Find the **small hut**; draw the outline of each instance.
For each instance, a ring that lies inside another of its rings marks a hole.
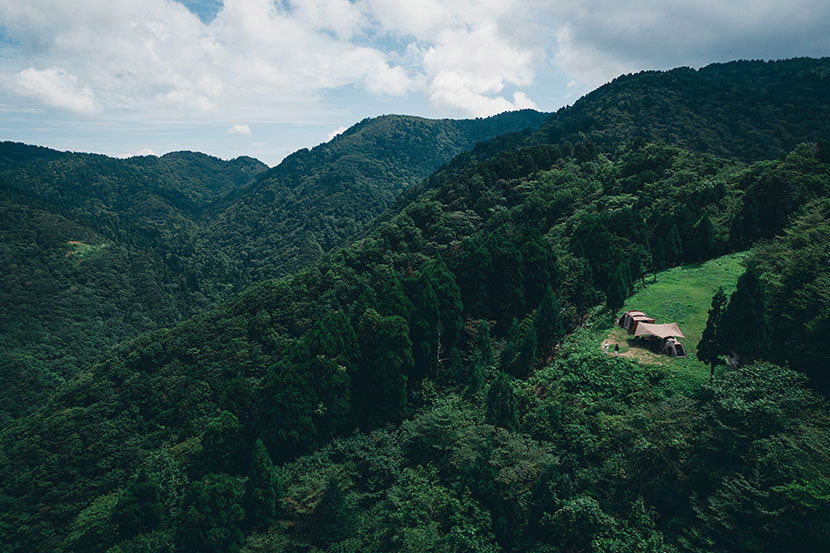
[[[631,310],[623,313],[618,320],[618,325],[623,328],[630,331],[634,325],[635,319],[644,320],[648,322],[654,322],[655,319],[648,317],[644,312]]]

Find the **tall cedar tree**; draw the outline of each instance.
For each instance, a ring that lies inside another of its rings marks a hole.
[[[314,382],[314,392],[319,408],[315,409],[313,416],[314,424],[321,440],[326,440],[337,434],[347,431],[352,428],[351,380],[359,363],[360,355],[356,336],[348,319],[340,311],[327,313],[293,349],[289,357],[290,361],[308,381]]]
[[[513,376],[523,379],[528,377],[534,367],[537,357],[537,345],[536,330],[532,321],[527,320],[523,322],[523,332],[520,333],[521,339],[516,348],[516,354],[510,372]]]
[[[240,504],[240,489],[235,478],[222,474],[210,474],[199,480],[191,482],[183,501],[180,525],[176,536],[177,548],[181,553],[235,553],[242,544],[244,537],[240,527],[244,514],[243,508]]]
[[[606,302],[609,309],[614,313],[622,307],[627,296],[627,289],[624,272],[622,266],[618,266],[616,270],[613,272],[609,286],[606,295]]]
[[[678,227],[675,223],[671,228],[668,235],[668,239],[665,241],[666,253],[666,262],[668,266],[673,266],[681,262],[683,257],[683,247]]]
[[[499,369],[504,372],[508,373],[512,373],[512,369],[518,350],[521,332],[518,320],[514,318],[511,323],[506,337],[505,346],[500,355],[499,362]]]
[[[713,297],[711,307],[708,313],[708,319],[700,341],[698,344],[696,357],[701,361],[710,365],[710,384],[714,379],[714,371],[715,365],[719,363],[720,341],[719,333],[721,321],[726,303],[726,297],[723,288],[719,287]]]
[[[119,498],[112,512],[111,519],[118,532],[119,539],[124,540],[141,533],[150,532],[161,528],[163,520],[163,507],[157,486],[147,475],[146,470],[142,467],[136,476],[128,485]]]
[[[243,505],[245,512],[245,524],[248,528],[259,529],[267,527],[276,519],[284,493],[283,486],[277,470],[272,463],[271,459],[262,441],[258,439],[255,443],[251,465],[246,482],[243,500]]]
[[[464,392],[467,397],[476,397],[485,388],[485,379],[486,365],[482,353],[478,350],[474,350],[469,367],[468,380],[465,387]]]
[[[499,371],[496,377],[490,385],[486,400],[486,421],[492,425],[501,427],[514,432],[518,427],[518,408],[517,399],[509,378],[507,375]]]
[[[555,288],[559,286],[561,280],[556,258],[550,247],[537,229],[525,229],[524,236],[520,249],[522,254],[523,264],[525,301],[526,305],[530,307],[539,305],[547,288],[551,286]]]
[[[326,548],[349,537],[351,530],[353,516],[345,500],[345,496],[338,480],[331,476],[327,481],[322,497],[312,513],[311,518],[312,541],[319,547]]]
[[[482,361],[485,366],[492,366],[494,362],[494,356],[492,348],[492,343],[489,325],[486,320],[481,320],[476,328],[475,350],[481,352]]]
[[[378,302],[378,311],[380,315],[387,316],[396,315],[408,319],[414,308],[412,302],[407,298],[402,285],[397,276],[393,273],[382,290]]]
[[[409,327],[402,317],[394,316],[382,317],[373,310],[368,310],[361,319],[358,334],[361,356],[360,368],[355,379],[355,398],[362,401],[360,408],[362,421],[366,424],[378,422],[399,422],[406,414],[408,377],[413,371],[412,344],[409,338]]]
[[[235,415],[227,411],[222,411],[219,415],[209,421],[201,437],[201,444],[202,474],[213,472],[240,474],[244,469],[240,459],[244,458],[241,451],[242,437],[239,421]]]
[[[467,375],[465,372],[467,368],[464,363],[459,350],[457,347],[453,347],[450,352],[448,357],[444,364],[443,377],[444,381],[453,385],[465,385],[467,380]]]
[[[459,288],[456,283],[454,275],[449,270],[444,262],[440,258],[432,264],[428,274],[437,298],[440,318],[440,349],[445,356],[458,344],[463,326],[463,320],[462,316],[463,306]]]
[[[270,367],[266,375],[263,394],[260,407],[260,417],[258,428],[273,458],[280,462],[284,462],[310,450],[318,443],[318,435],[314,417],[319,402],[314,389],[300,371],[291,363],[286,361],[282,364]]]
[[[483,316],[487,314],[488,308],[488,279],[493,271],[493,265],[487,241],[484,237],[477,235],[463,241],[459,250],[449,257],[447,262],[455,275],[465,310],[470,316]]]
[[[410,285],[413,292],[411,298],[414,308],[409,320],[409,326],[412,345],[412,354],[414,362],[414,370],[410,377],[410,385],[417,389],[425,376],[434,375],[437,368],[438,352],[440,332],[440,313],[438,299],[431,281],[425,272],[421,272]]]
[[[534,320],[537,342],[537,346],[539,354],[546,358],[550,355],[555,345],[561,341],[565,333],[560,302],[549,285],[545,291],[543,299],[537,310]]]
[[[691,248],[692,250],[691,254],[699,263],[711,255],[714,244],[714,227],[709,215],[704,213],[694,226],[693,231]]]
[[[720,323],[721,349],[723,353],[737,355],[739,365],[746,365],[766,356],[769,350],[771,337],[770,326],[766,310],[766,305],[764,293],[757,269],[754,265],[750,265],[738,281],[736,289],[729,301]]]
[[[490,251],[493,268],[492,277],[487,279],[489,303],[492,317],[497,320],[496,335],[503,336],[513,318],[521,315],[525,307],[524,291],[523,260],[522,255],[515,242],[509,239],[503,228],[490,234],[488,238],[488,247]]]

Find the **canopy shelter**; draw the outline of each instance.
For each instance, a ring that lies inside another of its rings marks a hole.
[[[685,337],[678,327],[677,323],[657,324],[652,324],[644,322],[641,322],[636,326],[635,337],[643,336],[647,337],[651,336],[659,338],[680,337]]]

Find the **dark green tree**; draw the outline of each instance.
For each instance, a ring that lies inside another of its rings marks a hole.
[[[353,514],[346,502],[345,496],[339,481],[331,476],[327,481],[321,498],[311,516],[312,541],[319,547],[326,548],[349,537],[352,531]]]
[[[535,365],[537,357],[537,346],[536,329],[531,321],[526,320],[523,324],[523,331],[519,342],[516,349],[516,354],[509,372],[515,377],[525,379],[530,373]]]
[[[486,383],[485,380],[486,365],[480,350],[474,350],[469,367],[468,378],[464,392],[467,397],[476,397],[484,388]]]
[[[740,365],[746,365],[766,356],[769,350],[771,338],[770,326],[767,315],[764,291],[757,269],[751,264],[741,276],[725,310],[719,326],[719,333],[722,352],[736,356]]]
[[[518,320],[514,318],[509,328],[505,342],[505,346],[500,355],[499,360],[499,369],[504,372],[512,374],[513,368],[518,350],[521,337],[521,330]]]
[[[446,382],[453,384],[464,384],[467,379],[467,368],[465,365],[458,347],[453,347],[444,363],[443,378]]]
[[[622,266],[618,266],[611,278],[609,286],[606,293],[606,304],[614,315],[623,305],[627,296],[627,290],[624,272]]]
[[[241,465],[241,460],[244,456],[241,453],[242,435],[238,419],[235,415],[227,411],[222,411],[218,416],[211,419],[208,423],[201,437],[202,451],[201,455],[202,463],[202,474],[209,472],[221,472],[238,474],[244,470]]]
[[[693,230],[690,256],[699,262],[709,257],[712,252],[714,244],[714,226],[708,214],[704,213],[694,226]]]
[[[666,261],[667,266],[673,266],[681,262],[683,257],[683,246],[678,227],[675,223],[670,229],[665,243]]]
[[[183,501],[181,521],[176,537],[177,549],[183,553],[233,553],[238,550],[244,539],[240,526],[244,515],[244,510],[240,503],[241,490],[237,479],[223,474],[208,474],[200,480],[192,481]]]
[[[113,509],[111,517],[120,539],[128,539],[138,534],[155,530],[161,528],[163,520],[163,507],[158,489],[155,483],[148,475],[143,466],[122,493]]]
[[[260,529],[268,526],[274,521],[280,510],[282,498],[284,494],[283,485],[267,451],[262,441],[258,439],[255,443],[250,470],[247,479],[242,503],[245,511],[245,525],[250,528]]]
[[[360,368],[355,379],[355,396],[360,402],[361,420],[368,424],[375,422],[399,421],[406,415],[408,378],[413,372],[412,344],[409,338],[409,330],[405,320],[397,316],[382,317],[373,310],[368,310],[361,319],[358,334],[361,356]]]
[[[514,431],[518,428],[519,420],[517,399],[509,377],[500,370],[496,377],[490,385],[486,400],[486,420],[488,423]]]
[[[414,306],[409,322],[409,326],[412,345],[412,355],[414,362],[414,369],[410,379],[410,385],[417,388],[426,376],[435,374],[438,361],[441,318],[438,300],[430,278],[423,272],[410,284],[413,291],[412,302]]]
[[[440,326],[439,347],[445,354],[458,344],[463,326],[463,320],[462,316],[463,306],[459,288],[456,283],[454,275],[449,270],[444,262],[439,258],[428,271],[429,277],[438,302]]]
[[[499,229],[488,236],[488,247],[491,256],[493,271],[487,280],[489,304],[493,318],[497,320],[496,335],[503,336],[513,318],[521,316],[525,308],[524,283],[523,269],[524,264],[521,252],[514,241],[509,238],[504,229]]]
[[[313,448],[318,442],[318,432],[314,420],[319,401],[313,387],[308,382],[301,371],[289,361],[269,368],[266,375],[260,409],[260,418],[258,427],[264,441],[273,458],[280,462],[284,462]]]
[[[488,278],[493,273],[493,266],[491,257],[486,240],[479,236],[474,236],[463,241],[458,252],[451,256],[447,262],[455,275],[465,309],[468,314],[479,316],[485,315],[488,310],[488,290],[487,286]]]
[[[714,366],[719,363],[720,341],[720,325],[724,310],[727,300],[722,287],[719,287],[712,299],[711,307],[708,313],[708,319],[700,341],[697,348],[697,358],[701,361],[710,365],[710,383],[714,380]]]
[[[400,281],[394,273],[393,273],[383,288],[378,301],[378,311],[380,315],[388,316],[395,315],[408,319],[414,307],[412,303],[407,297]]]
[[[476,328],[476,333],[474,349],[481,353],[482,360],[485,366],[491,366],[494,362],[494,356],[492,348],[492,343],[489,325],[486,320],[481,320]]]
[[[525,305],[530,306],[539,305],[547,288],[550,287],[557,288],[561,281],[557,260],[550,246],[537,229],[533,228],[525,231],[520,250],[522,255],[525,299]]]
[[[561,341],[565,334],[561,309],[561,304],[549,285],[545,291],[542,301],[537,310],[534,320],[538,351],[540,355],[546,358],[550,355],[554,346]]]

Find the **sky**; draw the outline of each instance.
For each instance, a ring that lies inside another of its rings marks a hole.
[[[772,59],[830,55],[830,2],[823,0],[411,0],[0,0],[0,138],[56,148],[126,157],[182,150],[200,151],[226,159],[248,154],[273,166],[296,149],[317,145],[364,118],[397,112],[433,118],[483,117],[522,107],[552,112],[621,74],[644,70],[703,65],[737,59]]]

